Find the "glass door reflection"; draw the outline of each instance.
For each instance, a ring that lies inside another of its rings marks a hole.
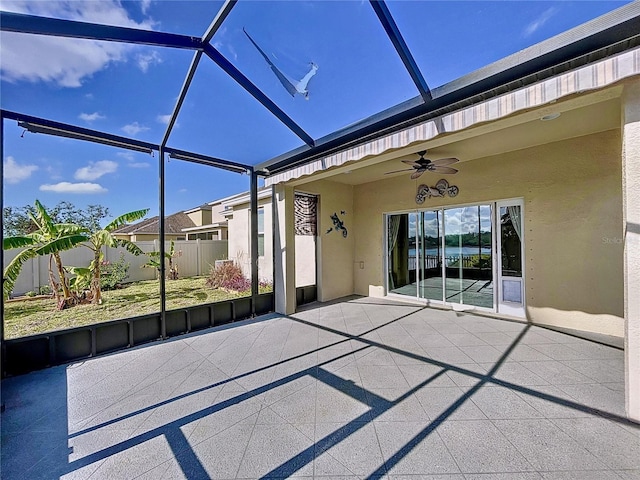
[[[456,303],[487,308],[494,308],[492,261],[492,209],[490,205],[477,205],[467,207],[453,208],[444,210],[444,238],[445,250],[444,254],[445,274],[445,301],[449,303]]]
[[[421,237],[419,255],[419,270],[418,274],[419,278],[418,293],[419,297],[430,300],[443,301],[443,270],[442,257],[443,251],[442,218],[442,212],[439,210],[422,212],[421,217]]]

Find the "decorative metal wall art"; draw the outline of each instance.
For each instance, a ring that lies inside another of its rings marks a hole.
[[[338,214],[335,211],[330,217],[333,223],[333,227],[327,230],[327,234],[333,231],[342,231],[342,235],[345,239],[348,235],[347,227],[344,226],[344,221],[339,218]],[[342,215],[346,215],[346,211],[341,211],[340,214]]]
[[[442,179],[435,184],[437,185],[431,187],[424,184],[419,185],[416,196],[416,203],[420,204],[424,203],[425,199],[433,197],[443,197],[447,195],[454,198],[459,192],[458,186],[453,185],[449,185],[448,180]]]

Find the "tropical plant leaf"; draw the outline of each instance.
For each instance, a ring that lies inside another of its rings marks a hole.
[[[4,270],[3,279],[3,298],[8,298],[13,289],[24,263],[31,258],[38,256],[34,249],[27,249],[20,252],[9,264]]]
[[[120,239],[121,240],[117,240],[117,244],[125,248],[128,252],[133,254],[137,256],[145,253],[139,246],[132,242],[128,240]]]
[[[123,225],[134,222],[142,218],[147,215],[149,209],[139,210],[130,212],[122,215],[116,218],[103,228],[109,232],[110,232],[118,228]]]
[[[12,249],[28,247],[32,246],[39,242],[31,236],[17,236],[13,237],[3,238],[3,250],[7,250]]]
[[[61,251],[70,249],[87,240],[86,235],[70,235],[63,237],[54,239],[37,248],[33,249],[36,255],[44,255],[57,253]]]
[[[79,225],[71,223],[61,223],[59,224],[54,224],[54,228],[58,236],[70,235],[75,234],[86,234],[89,232],[88,229]]]
[[[36,214],[35,218],[31,215],[30,215],[32,219],[43,233],[53,236],[56,234],[54,225],[52,220],[50,216],[43,205],[36,198],[35,202]]]

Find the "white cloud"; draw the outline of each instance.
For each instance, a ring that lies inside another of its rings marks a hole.
[[[145,126],[141,125],[138,122],[134,122],[125,126],[121,128],[124,132],[131,136],[136,136],[138,133],[149,130],[149,128]]]
[[[143,14],[145,14],[147,13],[151,3],[151,0],[141,0],[140,3],[140,7]]]
[[[95,180],[106,174],[115,172],[118,166],[117,162],[106,160],[101,160],[103,161],[92,162],[88,165],[75,171],[74,178],[78,180],[89,180],[87,181]]]
[[[79,183],[61,182],[56,184],[44,184],[39,187],[39,191],[70,194],[95,194],[106,193],[108,190],[100,185],[95,183]]]
[[[129,163],[127,166],[131,168],[146,168],[150,167],[150,163],[146,162],[132,162],[134,163]]]
[[[184,188],[182,188],[177,191],[180,193],[184,193],[188,192],[188,189]]]
[[[141,71],[145,73],[147,72],[150,66],[159,64],[163,61],[157,51],[153,51],[150,53],[142,53],[138,54],[136,58],[137,64]]]
[[[156,118],[157,122],[161,123],[167,126],[171,118],[171,114],[167,114],[165,115],[158,115]]]
[[[109,42],[100,42],[88,40],[23,34],[11,32],[3,32],[0,47],[0,56],[3,62],[1,78],[11,82],[25,81],[36,82],[51,82],[64,87],[80,87],[85,79],[115,62],[125,61],[127,56],[137,48],[123,43]],[[50,0],[46,1],[18,0],[2,0],[2,9],[6,11],[87,22],[146,29],[151,29],[154,24],[149,20],[137,22],[131,18],[119,0],[106,0],[81,2],[70,0]]]
[[[12,156],[8,156],[6,161],[3,162],[4,173],[3,174],[6,181],[11,184],[15,184],[30,177],[33,172],[39,169],[39,167],[35,165],[24,165],[18,164]]]
[[[117,152],[117,154],[116,155],[127,160],[128,161],[132,161],[134,160],[134,156],[132,152]]]
[[[101,115],[97,112],[91,113],[93,114],[81,113],[78,118],[86,122],[90,123],[96,120],[100,120],[106,118],[105,116]]]
[[[546,24],[546,22],[552,18],[559,10],[555,7],[550,7],[543,12],[535,19],[525,27],[522,34],[525,38],[530,36]]]

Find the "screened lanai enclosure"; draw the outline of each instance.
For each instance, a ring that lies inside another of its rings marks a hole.
[[[80,193],[98,195],[128,211],[148,209],[149,225],[141,249],[179,264],[194,256],[193,277],[206,277],[212,264],[241,258],[249,281],[248,295],[219,300],[201,285],[171,283],[172,262],[158,262],[157,271],[128,256],[129,274],[149,283],[151,304],[129,295],[136,308],[109,311],[108,321],[31,334],[12,324],[17,333],[6,337],[9,300],[2,302],[2,373],[5,377],[273,312],[292,315],[308,291],[323,302],[353,294],[375,296],[541,324],[557,313],[561,327],[579,328],[578,312],[585,313],[585,327],[626,339],[628,416],[638,419],[640,392],[631,372],[640,372],[639,306],[631,293],[638,280],[637,255],[624,235],[638,236],[632,192],[638,159],[629,154],[640,149],[623,130],[633,122],[633,100],[640,68],[640,4],[632,2],[486,2],[408,2],[262,2],[229,0],[184,2],[107,2],[84,9],[71,2],[3,2],[0,18],[3,79],[1,147],[4,209],[26,202],[26,180],[47,173],[29,196],[68,201]],[[210,233],[192,233],[199,246],[226,241],[221,231],[245,220],[239,234],[247,249],[204,258],[187,234],[208,226]],[[605,285],[602,306],[571,305],[560,290],[566,287],[586,292],[595,276]],[[305,215],[313,217],[313,227],[297,225],[296,198],[306,198]],[[557,260],[578,250],[591,267]],[[560,247],[558,224],[574,235]],[[299,290],[295,276],[309,275],[308,290]],[[606,224],[603,233],[589,230],[593,217]],[[584,160],[596,152],[605,167]],[[111,188],[100,183],[111,174],[118,181]],[[113,266],[122,260],[117,251],[106,261]],[[212,219],[213,208],[220,208],[220,220]],[[28,267],[46,273],[47,264]],[[563,127],[553,126],[561,111]],[[263,289],[267,276],[274,289]],[[560,274],[550,274],[553,260]]]

